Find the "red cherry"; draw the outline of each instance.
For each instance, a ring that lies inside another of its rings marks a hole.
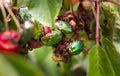
[[[18,41],[18,40],[20,37],[19,33],[14,30],[8,30],[10,31],[6,31],[2,33],[0,33],[0,51],[7,52],[13,52],[17,53],[19,49],[18,43],[14,41]]]
[[[10,30],[2,33],[0,33],[0,40],[1,40],[5,41],[11,39],[18,40],[20,36],[19,33],[14,30]]]
[[[51,28],[47,26],[43,25],[44,34],[46,35],[47,34],[51,32]]]
[[[19,39],[20,38],[20,34],[17,32],[13,30],[11,30],[7,32],[10,32],[12,38],[13,37],[15,39]]]
[[[0,51],[5,52],[10,52],[17,53],[19,50],[19,48],[18,44],[13,42],[14,41],[8,40],[4,41],[0,40]]]

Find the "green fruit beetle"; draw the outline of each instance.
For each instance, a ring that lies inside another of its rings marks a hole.
[[[68,23],[64,21],[60,20],[57,20],[55,23],[55,24],[59,30],[60,30],[64,33],[72,33],[72,26]]]
[[[70,45],[70,49],[72,53],[72,55],[78,55],[84,48],[84,43],[80,41],[75,41]]]
[[[52,32],[47,34],[41,38],[41,42],[45,45],[51,46],[57,43],[62,39],[62,35],[61,31],[57,30],[58,31],[52,31]]]

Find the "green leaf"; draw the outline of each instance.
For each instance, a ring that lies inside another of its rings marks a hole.
[[[114,70],[108,57],[107,54],[104,49],[97,45],[95,45],[90,51],[88,56],[89,60],[89,65],[88,76],[116,76]]]
[[[114,23],[115,25],[115,16],[107,9],[103,7],[102,11],[100,12],[102,13],[100,17],[100,23],[103,36],[104,36],[112,40],[113,39],[113,35],[115,26]]]
[[[19,1],[21,5],[27,5],[29,7],[30,11],[30,13],[31,13],[33,18],[39,21],[41,21],[39,22],[45,25],[50,26],[52,27],[54,24],[56,16],[59,14],[60,9],[62,5],[62,0],[51,0],[53,1],[49,0],[18,0],[18,3]]]
[[[18,6],[28,6],[29,10],[30,8],[30,12],[32,15],[33,19],[34,19],[45,25],[52,27],[54,24],[55,20],[59,13],[60,9],[62,5],[62,0],[51,0],[53,1],[49,0],[18,0],[17,3]]]
[[[119,16],[119,8],[117,7],[120,7],[110,2],[102,2],[101,4],[103,8],[110,11],[110,13],[111,13],[117,16],[118,14]]]
[[[43,47],[35,49],[29,53],[29,55],[33,62],[38,65],[39,68],[44,68],[44,69],[46,76],[62,76],[61,73],[60,69],[61,68],[57,67],[57,63],[56,62],[52,60],[52,53],[53,51],[52,47],[44,46]]]
[[[119,51],[120,53],[120,16],[116,18],[116,22],[114,32],[114,37],[113,38],[115,39],[113,39],[115,47],[116,47],[117,51]]]
[[[29,62],[22,57],[18,55],[12,54],[14,55],[5,55],[6,59],[9,61],[19,74],[19,76],[45,76],[41,70],[34,66],[28,63]],[[9,69],[8,68],[8,70],[9,70]]]
[[[107,57],[108,57],[114,72],[115,72],[115,75],[118,76],[120,75],[120,71],[119,73],[120,69],[119,66],[120,68],[120,55],[116,50],[116,49],[112,43],[113,42],[110,42],[107,38],[103,38],[102,41],[103,48],[104,48],[107,55]]]
[[[7,75],[12,76],[19,76],[18,72],[11,66],[13,65],[10,65],[8,61],[4,58],[4,56],[0,54],[0,69],[1,67],[0,72],[0,76],[9,76]]]
[[[104,10],[105,11],[101,11],[103,12],[102,17],[100,21],[102,29],[103,35],[108,38],[112,41],[113,41],[115,46],[118,52],[119,51],[120,53],[120,46],[119,48],[120,44],[120,14],[119,10],[120,12],[120,8],[117,8],[119,7],[111,3],[105,3],[107,2],[103,3],[102,2],[102,6]],[[108,20],[107,21],[107,24],[105,25],[106,20],[104,23],[104,19]],[[103,15],[104,13],[104,17]]]
[[[54,61],[53,61],[52,57],[52,53],[49,53],[46,59],[45,60],[44,64],[43,65],[46,71],[47,75],[48,76],[63,76],[59,67],[58,67],[56,62]]]
[[[41,66],[44,62],[50,52],[51,53],[53,51],[52,47],[46,46],[42,46],[42,47],[34,49],[33,50],[29,52],[29,56],[33,63],[34,62],[36,64],[40,65]]]
[[[30,0],[14,0],[15,4],[14,2],[15,5],[20,7],[23,6],[27,6],[28,5],[28,1]]]

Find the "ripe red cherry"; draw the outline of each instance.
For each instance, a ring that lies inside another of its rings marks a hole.
[[[17,53],[19,51],[19,47],[18,44],[13,42],[12,40],[8,40],[4,41],[0,40],[0,51],[5,52],[10,52]]]
[[[44,34],[46,35],[47,34],[51,32],[51,28],[47,26],[43,25]]]
[[[6,31],[2,33],[0,33],[0,51],[7,52],[13,52],[17,53],[19,49],[18,43],[17,42],[20,37],[19,33],[14,30],[8,30],[10,31]]]
[[[20,37],[19,33],[14,30],[10,30],[2,33],[0,33],[0,40],[4,40],[2,41],[11,39],[18,40]]]

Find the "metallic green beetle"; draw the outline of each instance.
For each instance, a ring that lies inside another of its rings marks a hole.
[[[24,23],[25,20],[27,20],[31,19],[31,14],[29,12],[28,7],[27,7],[23,6],[25,7],[20,7],[18,11],[18,14],[17,15],[21,23]]]
[[[63,31],[65,33],[72,33],[72,26],[68,23],[64,21],[60,20],[59,20],[55,22],[55,24],[59,30]]]
[[[30,38],[31,40],[33,30],[34,28],[34,26],[32,22],[28,20],[27,20],[23,23],[25,24],[21,24],[22,28],[24,29],[22,35],[20,39],[20,42],[23,46],[24,45],[28,42],[29,42]]]
[[[75,41],[71,44],[70,49],[72,53],[72,55],[78,55],[84,48],[84,43],[80,41]]]
[[[62,39],[62,35],[61,31],[51,31],[53,32],[49,33],[41,38],[41,42],[45,45],[51,46],[57,43]]]

